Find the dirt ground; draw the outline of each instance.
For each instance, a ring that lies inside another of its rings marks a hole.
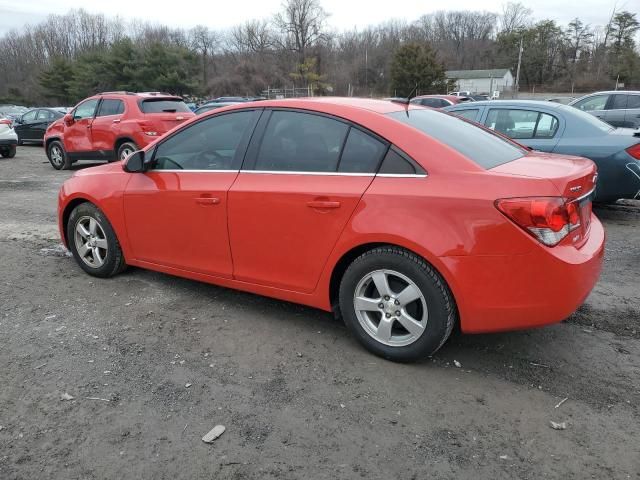
[[[605,272],[584,306],[566,322],[539,330],[478,336],[455,334],[434,359],[411,365],[394,364],[368,354],[331,315],[307,308],[134,268],[108,281],[86,276],[60,246],[55,217],[58,186],[72,173],[53,171],[40,146],[20,147],[15,159],[0,159],[0,479],[332,479],[336,478],[397,479],[557,479],[640,479],[640,202],[629,202],[596,211],[608,231]],[[226,426],[226,432],[211,445],[200,438],[218,423]],[[550,421],[567,423],[566,430],[552,430]]]

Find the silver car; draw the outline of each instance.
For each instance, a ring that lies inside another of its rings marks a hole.
[[[640,128],[640,91],[605,91],[595,93],[581,97],[569,103],[569,105],[591,114],[610,124],[615,127],[620,127],[637,129]]]

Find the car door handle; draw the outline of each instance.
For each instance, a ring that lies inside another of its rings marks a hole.
[[[220,199],[216,197],[197,197],[195,200],[197,204],[206,206],[209,205],[216,205],[220,203]]]
[[[122,121],[119,119],[116,119],[112,120],[112,123],[119,123]]]
[[[315,201],[311,201],[307,202],[307,206],[311,208],[320,209],[333,209],[341,207],[341,203],[337,201],[331,201],[313,200]]]

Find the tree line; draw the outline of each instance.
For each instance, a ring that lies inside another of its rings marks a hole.
[[[640,87],[640,57],[636,40],[640,25],[636,13],[614,10],[605,25],[587,25],[577,18],[565,25],[549,19],[535,21],[531,10],[519,3],[506,3],[500,12],[462,11],[441,11],[424,15],[414,21],[392,20],[365,28],[336,32],[329,27],[329,15],[318,0],[285,0],[279,12],[271,18],[251,20],[223,31],[201,26],[185,29],[154,25],[75,10],[63,15],[51,15],[42,23],[11,32],[0,38],[0,101],[28,104],[71,104],[93,93],[106,90],[165,91],[188,96],[255,95],[267,88],[309,87],[317,94],[372,96],[407,95],[418,86],[420,93],[446,90],[445,70],[509,68],[515,73],[521,41],[523,46],[520,89],[579,92],[614,87],[616,81],[628,87]]]

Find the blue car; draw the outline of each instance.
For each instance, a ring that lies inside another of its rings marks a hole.
[[[500,100],[468,103],[447,107],[443,110],[478,123],[503,134],[526,146],[539,151],[580,156],[588,158],[595,162],[598,168],[598,179],[595,199],[602,203],[611,203],[624,198],[629,199],[640,198],[640,131],[624,128],[615,128],[589,114],[569,106],[551,102],[519,100]]]

